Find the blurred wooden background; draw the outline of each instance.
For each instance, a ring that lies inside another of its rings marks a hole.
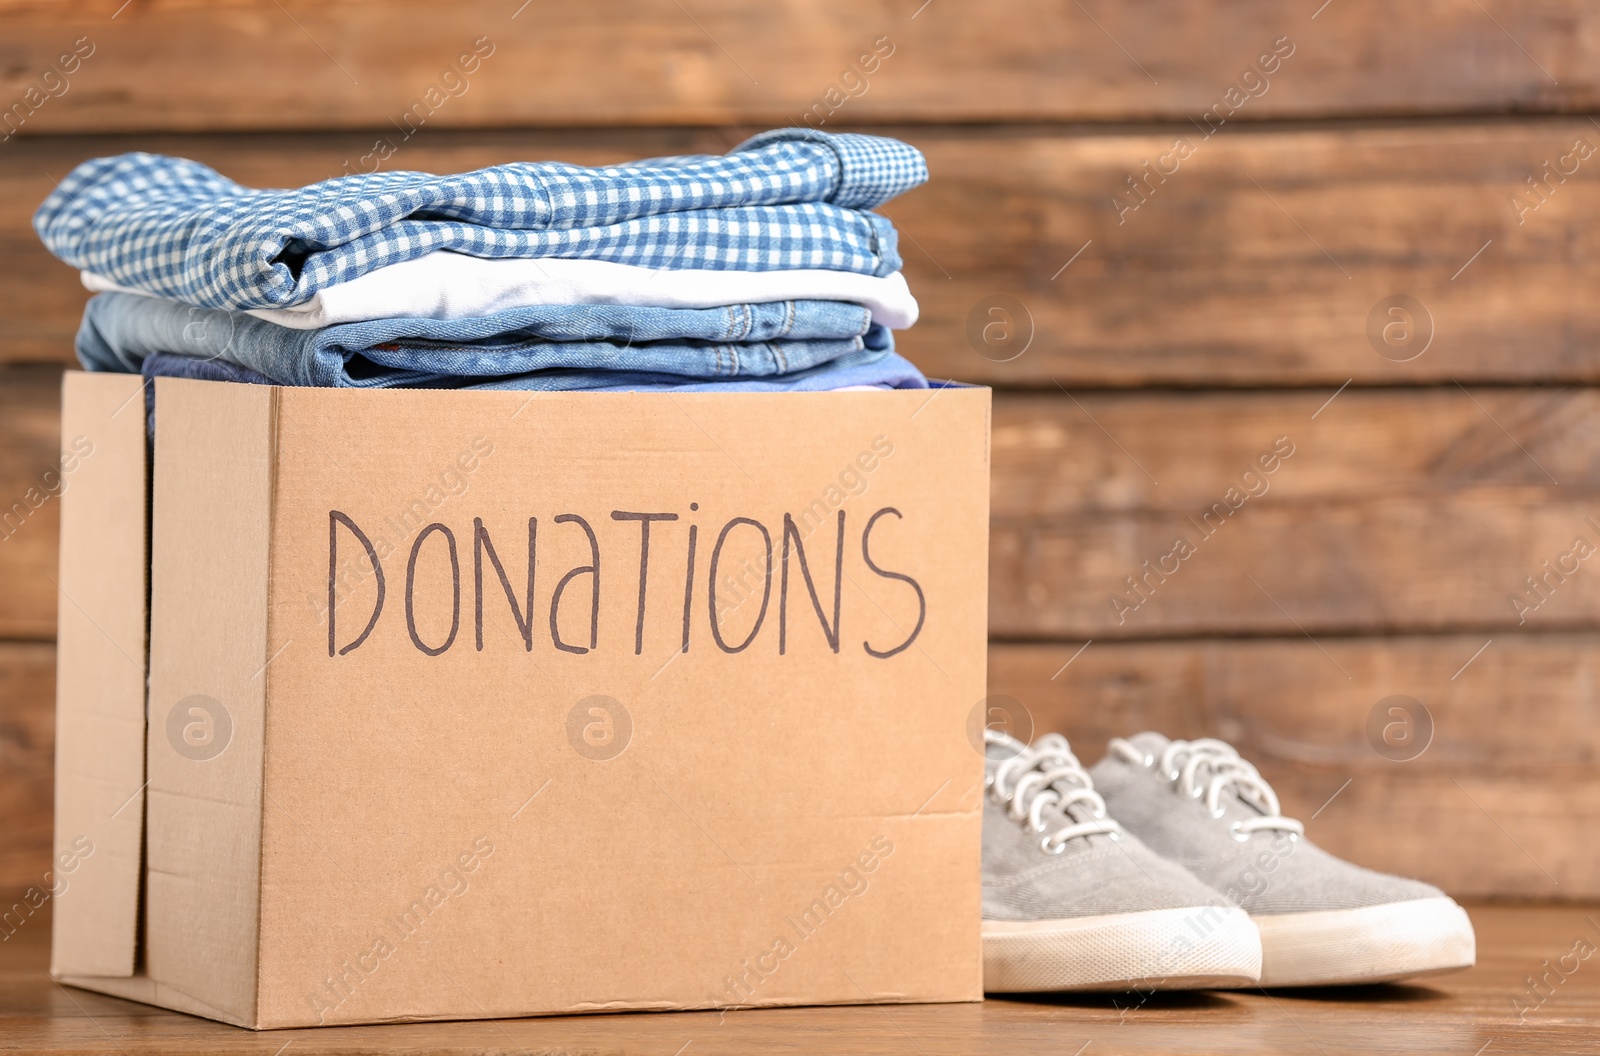
[[[924,317],[902,346],[926,372],[994,385],[991,705],[1023,729],[1063,729],[1091,761],[1109,736],[1146,729],[1230,738],[1255,759],[1319,842],[1368,865],[1429,878],[1461,896],[1570,900],[1600,896],[1600,720],[1600,572],[1574,553],[1600,548],[1600,314],[1593,308],[1600,270],[1600,8],[1573,0],[1328,0],[991,0],[479,2],[0,1],[0,554],[0,904],[8,904],[49,867],[57,510],[46,474],[58,451],[58,385],[86,293],[35,241],[29,216],[55,180],[86,157],[138,148],[197,157],[248,185],[296,185],[356,168],[386,140],[389,167],[448,171],[520,158],[599,163],[657,154],[725,150],[751,132],[825,114],[825,129],[880,129],[924,148],[933,182],[889,206]],[[1409,714],[1433,732],[1421,755],[1379,734]],[[490,51],[470,73],[457,57]],[[1180,533],[1194,552],[1170,557]]]

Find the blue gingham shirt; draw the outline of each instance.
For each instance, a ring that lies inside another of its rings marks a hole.
[[[758,135],[725,156],[676,157],[591,169],[559,163],[513,163],[451,176],[386,171],[335,178],[294,191],[245,188],[196,161],[139,152],[92,160],[74,169],[34,214],[34,227],[50,251],[68,263],[131,288],[205,307],[237,310],[288,306],[378,268],[441,249],[481,257],[583,257],[657,268],[752,270],[820,268],[886,276],[900,267],[894,228],[869,209],[926,180],[925,159],[911,145],[881,137],[786,128]]]

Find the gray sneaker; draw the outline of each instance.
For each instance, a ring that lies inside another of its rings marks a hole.
[[[1028,745],[996,731],[986,731],[986,788],[982,849],[982,925],[985,989],[997,992],[1080,990],[1182,989],[1250,985],[1258,978],[1261,955],[1258,935],[1247,914],[1177,865],[1153,853],[1110,818],[1089,777],[1059,734],[1049,734]]]
[[[1112,739],[1107,757],[1092,768],[1093,780],[1115,817],[1157,853],[1187,868],[1250,914],[1260,931],[1263,950],[1262,986],[1297,986],[1382,982],[1467,968],[1475,962],[1475,935],[1465,911],[1439,889],[1419,882],[1370,871],[1336,858],[1304,839],[1301,822],[1281,816],[1277,796],[1252,765],[1226,743],[1216,740],[1173,741],[1148,731],[1130,739]]]

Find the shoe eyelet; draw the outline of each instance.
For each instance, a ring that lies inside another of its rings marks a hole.
[[[1229,825],[1229,832],[1233,839],[1238,842],[1248,842],[1252,834],[1241,831],[1242,823],[1237,820]]]
[[[1210,811],[1212,818],[1220,820],[1226,815],[1226,808],[1220,805],[1218,807]]]
[[[1105,834],[1114,842],[1121,842],[1123,837],[1120,831],[1112,831]]]
[[[1041,848],[1044,853],[1054,856],[1064,853],[1065,849],[1065,842],[1053,842],[1053,837],[1046,837],[1041,843]]]
[[[1198,800],[1204,797],[1205,792],[1204,788],[1196,787],[1190,794],[1191,798]]]

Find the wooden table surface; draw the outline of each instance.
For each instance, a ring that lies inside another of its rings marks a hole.
[[[1321,1054],[1415,1053],[1496,1056],[1507,1053],[1593,1054],[1600,1050],[1600,957],[1584,955],[1600,949],[1600,906],[1518,907],[1472,907],[1479,938],[1479,964],[1474,970],[1416,984],[1312,991],[1173,994],[1152,996],[1049,996],[959,1005],[892,1006],[670,1014],[649,1013],[253,1032],[58,985],[47,976],[48,924],[36,919],[0,947],[0,1050],[51,1053],[259,1053],[288,1056],[317,1053],[650,1053],[662,1056],[702,1056],[709,1053],[993,1053],[1009,1055],[1094,1056],[1109,1053],[1296,1053]],[[1528,976],[1550,980],[1530,991]]]

